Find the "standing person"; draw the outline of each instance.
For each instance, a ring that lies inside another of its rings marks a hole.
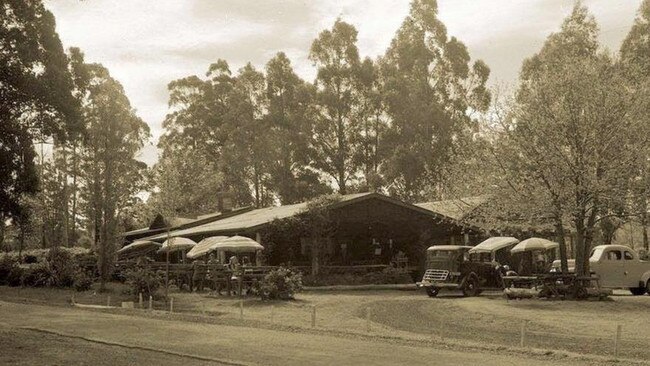
[[[218,267],[220,263],[213,252],[208,255],[207,270],[207,278],[212,281],[212,285],[214,291],[220,292],[218,281],[219,277],[219,271]]]
[[[252,265],[250,260],[248,256],[244,256],[242,259],[242,266],[247,267],[247,266],[251,266]]]
[[[230,257],[229,261],[228,266],[232,274],[230,279],[232,284],[232,282],[234,282],[238,283],[240,279],[241,273],[240,275],[241,265],[237,256],[234,255]],[[229,294],[231,291],[233,286],[229,286]]]
[[[205,277],[204,264],[205,264],[203,260],[198,259],[193,262],[193,268],[192,283],[190,289],[192,292],[197,291],[203,291]]]

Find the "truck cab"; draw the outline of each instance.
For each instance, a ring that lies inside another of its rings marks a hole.
[[[441,289],[461,290],[464,296],[477,296],[484,288],[500,288],[502,282],[498,268],[491,262],[474,261],[470,259],[469,251],[473,248],[470,246],[442,245],[429,247],[427,250],[426,270],[423,276],[422,281],[418,283],[418,287],[424,288],[429,296],[436,297]]]

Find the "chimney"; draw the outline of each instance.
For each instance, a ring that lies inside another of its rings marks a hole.
[[[228,192],[219,192],[217,193],[218,203],[218,211],[222,213],[229,212],[233,210],[233,202],[232,193]]]

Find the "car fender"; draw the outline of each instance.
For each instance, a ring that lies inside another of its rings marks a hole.
[[[464,276],[463,278],[459,285],[459,287],[461,287],[462,288],[468,279],[473,277],[474,278],[476,279],[477,283],[478,283],[479,278],[477,274],[475,272],[471,272]]]
[[[640,284],[642,284],[642,286],[646,286],[646,285],[650,279],[650,270],[644,272],[640,280]]]

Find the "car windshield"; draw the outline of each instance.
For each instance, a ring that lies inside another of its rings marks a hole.
[[[459,252],[456,250],[432,250],[428,252],[429,258],[448,258],[456,255]]]
[[[601,257],[603,252],[603,248],[596,248],[592,250],[590,257],[590,259],[597,260]]]
[[[492,257],[490,252],[479,252],[477,253],[471,253],[470,256],[470,260],[474,262],[490,262],[492,261]]]

